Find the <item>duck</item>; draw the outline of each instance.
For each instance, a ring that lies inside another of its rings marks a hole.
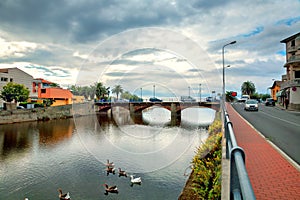
[[[69,192],[65,194],[63,194],[62,189],[58,189],[59,193],[59,199],[62,200],[70,200],[71,199],[69,193]]]
[[[107,176],[109,175],[109,173],[115,174],[115,168],[108,167],[106,168]]]
[[[120,167],[119,170],[119,177],[122,176],[123,176],[127,177],[127,173],[123,170],[122,171]]]
[[[134,178],[134,176],[132,175],[130,175],[131,181],[131,186],[133,186],[133,184],[139,184],[139,186],[142,182],[141,177]]]
[[[114,163],[113,162],[109,162],[109,159],[107,159],[107,161],[106,166],[112,168],[114,167]]]
[[[108,186],[106,183],[102,185],[105,187],[105,195],[107,195],[109,193],[118,193],[118,189],[116,185],[112,186]]]

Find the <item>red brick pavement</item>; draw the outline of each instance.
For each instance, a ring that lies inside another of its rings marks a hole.
[[[227,111],[231,120],[238,145],[244,149],[246,157],[246,168],[257,200],[300,200],[300,172],[288,161],[250,125],[236,112],[230,104],[227,104]]]

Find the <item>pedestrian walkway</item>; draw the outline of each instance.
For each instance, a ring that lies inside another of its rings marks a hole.
[[[238,114],[230,104],[226,105],[230,120],[233,124],[233,128],[238,145],[244,149],[246,157],[245,164],[246,162],[246,168],[257,200],[300,200],[300,171],[283,156],[261,135],[246,121]]]

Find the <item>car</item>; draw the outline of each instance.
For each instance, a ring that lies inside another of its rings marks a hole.
[[[245,101],[244,110],[247,111],[258,111],[258,104],[257,100],[251,99],[249,99]]]
[[[181,96],[181,101],[184,102],[196,102],[196,99],[192,98],[194,97],[188,96]]]
[[[246,102],[249,98],[250,100],[250,96],[248,95],[242,95],[240,101],[241,102]]]
[[[265,102],[265,105],[268,106],[275,106],[275,100],[272,98],[267,98]]]
[[[212,102],[213,100],[213,98],[211,97],[207,97],[206,100],[208,102]]]
[[[155,97],[152,97],[148,100],[151,102],[162,102],[162,100]]]
[[[26,109],[22,106],[18,106],[15,108],[20,109]]]

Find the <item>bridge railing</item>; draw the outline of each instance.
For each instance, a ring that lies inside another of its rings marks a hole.
[[[226,142],[226,158],[231,160],[230,161],[230,199],[236,200],[243,199],[247,199],[252,200],[256,199],[255,195],[246,170],[245,161],[245,154],[243,149],[237,145],[237,143],[233,129],[233,125],[229,118],[229,116],[226,110],[227,109],[223,109],[224,115],[224,122]]]

